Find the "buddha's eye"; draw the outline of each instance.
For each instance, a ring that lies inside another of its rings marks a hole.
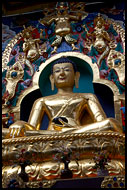
[[[62,69],[64,72],[68,72],[72,70],[71,69],[67,67],[63,68],[59,68],[55,70],[54,69],[54,73],[58,73],[61,72]]]
[[[72,71],[68,68],[65,68],[64,71]]]
[[[58,69],[53,72],[55,73],[59,73],[60,71],[60,69]]]
[[[72,71],[73,70],[69,67],[65,67],[64,70],[65,71],[70,72],[68,71]]]

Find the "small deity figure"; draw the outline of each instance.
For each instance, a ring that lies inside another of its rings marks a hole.
[[[28,65],[32,63],[30,62],[32,62],[39,58],[40,54],[39,56],[39,44],[40,40],[39,38],[37,39],[33,39],[32,34],[33,33],[31,33],[33,29],[32,28],[32,27],[25,28],[24,26],[23,38],[24,36],[23,51],[25,54],[25,58],[27,63],[25,64]],[[31,74],[32,76],[34,71],[33,70],[33,69],[30,68]]]
[[[99,16],[94,19],[94,23],[96,27],[95,26],[95,30],[92,35],[93,35],[94,38],[95,36],[95,40],[93,45],[96,49],[97,51],[101,53],[102,52],[104,52],[108,44],[111,40],[109,35],[104,29],[104,19],[99,15],[97,15]]]
[[[57,59],[52,66],[52,72],[50,76],[51,85],[52,91],[54,88],[54,84],[58,90],[57,94],[44,97],[37,99],[34,104],[31,111],[28,122],[22,121],[17,121],[9,127],[8,134],[6,129],[6,132],[4,135],[5,138],[17,137],[21,137],[26,135],[29,136],[48,134],[76,133],[95,132],[106,131],[104,132],[114,131],[122,133],[122,127],[120,123],[116,119],[112,118],[107,118],[96,96],[90,93],[74,93],[73,90],[74,84],[78,89],[78,83],[80,74],[77,70],[76,64],[66,57],[62,57]],[[43,121],[44,114],[48,115],[49,123],[47,130],[41,130]],[[4,128],[3,131],[4,134]]]
[[[109,35],[104,29],[104,21],[103,17],[99,16],[101,15],[99,13],[98,15],[94,20],[95,29],[93,33],[91,33],[87,32],[88,37],[89,36],[92,36],[93,37],[92,41],[93,39],[93,45],[98,52],[100,53],[104,52],[106,48],[108,45],[108,44],[111,40]],[[84,28],[86,29],[85,25]]]
[[[5,81],[7,81],[6,87],[6,91],[3,97],[2,96],[3,105],[2,103],[2,108],[4,108],[8,106],[8,104],[7,104],[9,100],[13,98],[15,94],[15,92],[18,82],[23,80],[24,72],[23,68],[22,67],[22,66],[18,60],[10,69],[8,69],[6,74]]]
[[[99,58],[98,57],[98,61],[97,63],[100,67],[101,65],[101,63],[104,58],[107,57],[110,51],[110,49],[114,49],[116,46],[116,45],[112,39],[110,37],[108,33],[108,32],[105,31],[104,26],[104,22],[105,22],[102,16],[101,17],[99,13],[98,15],[94,20],[94,24],[95,26],[94,31],[93,33],[89,33],[86,28],[84,24],[83,26],[86,31],[87,31],[87,35],[92,37],[92,42],[93,46],[97,51],[97,52],[101,54]]]
[[[56,6],[57,14],[57,15],[53,17],[53,15],[50,19],[48,18],[47,18],[40,20],[40,23],[48,26],[52,23],[55,22],[55,31],[56,37],[54,41],[52,42],[51,46],[55,47],[54,48],[54,51],[53,49],[52,54],[57,52],[57,46],[61,44],[63,37],[66,41],[66,42],[72,46],[72,50],[77,50],[78,48],[74,45],[77,41],[77,40],[71,37],[71,28],[70,21],[79,21],[81,19],[79,15],[77,16],[69,14],[68,10],[69,8],[67,2],[58,2]]]

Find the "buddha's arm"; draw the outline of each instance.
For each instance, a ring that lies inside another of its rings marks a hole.
[[[17,121],[10,126],[9,129],[4,129],[3,127],[3,136],[4,138],[8,138],[13,137],[11,138],[18,137],[24,136],[26,131],[34,130],[34,131],[38,130],[40,126],[41,120],[43,116],[44,111],[43,110],[43,99],[41,98],[37,100],[36,100],[33,105],[30,115],[28,122],[22,121],[21,120]]]
[[[25,135],[25,131],[28,130],[36,130],[35,127],[24,121],[19,120],[14,123],[8,128],[3,128],[2,131],[2,138],[10,138],[21,137]]]
[[[53,22],[55,21],[55,17],[47,17],[45,18],[44,18],[41,20],[40,21],[41,24],[48,26]]]
[[[48,109],[45,105],[43,98],[39,98],[39,99],[35,101],[30,114],[28,122],[30,125],[34,126],[36,130],[39,130],[40,128],[41,122],[43,118],[45,112],[50,119],[49,109],[48,111]]]
[[[86,126],[84,126],[84,130],[82,126],[81,125],[81,130],[82,132],[89,131],[114,131],[122,133],[122,127],[120,123],[114,118],[107,118],[107,117],[102,107],[97,98],[94,94],[89,94],[88,100],[88,104],[90,109],[93,114],[95,122]],[[79,131],[80,133],[80,130]]]
[[[78,129],[70,129],[70,131],[66,131],[68,130],[66,127],[62,129],[62,132],[77,133],[91,132],[108,131],[114,131],[122,133],[122,127],[119,122],[119,121],[115,120],[117,119],[111,118],[107,118],[106,115],[103,110],[98,100],[95,95],[91,94],[88,94],[83,98],[87,99],[89,108],[92,113],[94,117],[94,121],[93,123],[81,126],[78,126]]]
[[[81,20],[81,15],[76,15],[78,16],[73,15],[69,15],[70,20],[74,21],[72,20],[77,21]]]
[[[105,119],[106,119],[106,115],[102,108],[102,107],[99,102],[97,98],[94,94],[89,94],[88,98],[86,97],[88,101],[88,105],[90,110],[92,113],[94,117],[94,120],[97,121],[101,121]]]

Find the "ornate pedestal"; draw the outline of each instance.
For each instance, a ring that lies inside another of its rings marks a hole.
[[[3,140],[3,151],[2,155],[3,159],[3,166],[2,170],[3,176],[3,187],[7,186],[8,179],[14,176],[19,174],[21,170],[20,166],[13,167],[15,162],[22,149],[27,153],[29,160],[31,164],[26,166],[25,171],[29,175],[29,180],[28,184],[33,184],[37,184],[40,182],[44,183],[44,181],[56,180],[60,180],[61,171],[64,167],[63,163],[53,160],[54,155],[56,154],[58,149],[62,147],[67,148],[71,148],[73,154],[78,151],[79,155],[79,158],[77,162],[73,158],[70,160],[69,167],[73,174],[73,179],[80,178],[97,177],[97,169],[94,169],[95,163],[93,158],[95,157],[97,152],[99,153],[100,151],[105,150],[110,153],[111,160],[106,167],[110,176],[115,176],[120,175],[124,176],[125,172],[125,158],[124,154],[125,136],[121,134],[113,132],[101,132],[97,133],[76,134],[56,135],[49,135],[29,137],[24,137],[20,138],[10,139]]]

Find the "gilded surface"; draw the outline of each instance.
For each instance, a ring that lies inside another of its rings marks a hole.
[[[44,25],[51,25],[54,21],[55,23],[55,32],[56,36],[54,41],[53,41],[51,45],[54,47],[54,51],[53,49],[52,54],[57,52],[57,50],[58,46],[61,44],[63,37],[67,42],[67,43],[71,45],[72,46],[72,50],[76,50],[78,49],[74,44],[78,41],[72,37],[71,34],[71,24],[70,26],[71,21],[77,21],[81,20],[81,15],[71,15],[68,10],[69,8],[68,4],[64,5],[63,6],[63,2],[61,2],[59,6],[56,7],[57,13],[56,15],[48,18],[48,17],[44,19],[40,20],[40,23]]]
[[[36,154],[36,158],[34,158],[34,163],[31,165],[26,167],[26,171],[29,175],[30,180],[32,181],[36,180],[60,178],[60,170],[64,167],[63,163],[58,163],[60,162],[53,161],[53,156],[58,148],[62,146],[69,147],[73,150],[80,153],[80,158],[78,161],[78,166],[74,159],[69,163],[69,167],[73,172],[73,177],[88,177],[97,175],[96,170],[91,169],[94,165],[93,157],[96,152],[102,150],[110,150],[112,159],[110,163],[108,163],[108,169],[110,174],[116,175],[120,174],[124,175],[125,170],[124,159],[124,152],[125,140],[125,136],[118,133],[110,132],[111,133],[105,132],[100,133],[92,133],[76,134],[54,135],[48,135],[33,137],[28,137],[11,139],[3,140],[2,145],[3,143],[3,151],[2,153],[4,166],[3,169],[3,175],[6,170],[9,174],[15,172],[20,172],[20,167],[11,168],[10,164],[11,160],[16,160],[16,154],[20,154],[19,153],[21,149],[25,148],[25,150]],[[30,161],[33,161],[32,156]]]
[[[24,72],[23,68],[22,67],[22,66],[18,60],[11,68],[11,69],[8,70],[6,74],[6,78],[5,79],[7,83],[6,86],[6,93],[7,95],[1,99],[5,102],[2,104],[2,108],[5,108],[7,105],[8,100],[9,100],[14,97],[16,88],[17,87],[17,83],[22,80],[23,80]]]
[[[31,27],[27,27],[29,28],[24,28],[24,29],[22,36],[24,37],[23,50],[24,54],[25,52],[25,63],[30,69],[31,75],[35,74],[34,73],[34,70],[31,64],[32,61],[34,61],[39,58],[40,54],[39,56],[39,46],[40,38],[36,39],[33,39],[32,34],[32,30],[35,30]]]
[[[102,115],[101,113],[99,105],[99,103],[94,103],[94,101],[97,102],[96,98],[91,94],[86,95],[80,94],[78,92],[78,94],[62,95],[61,97],[55,96],[56,95],[50,97],[44,98],[38,100],[38,103],[36,103],[36,106],[31,113],[29,120],[29,123],[34,126],[38,126],[37,125],[35,122],[37,121],[35,112],[38,112],[41,107],[42,107],[42,110],[46,110],[47,111],[47,115],[53,120],[53,118],[60,116],[66,117],[68,120],[68,124],[73,127],[74,126],[77,128],[76,126],[81,122],[78,120],[85,105],[87,105],[86,106],[88,110],[88,118],[90,118],[92,114],[93,121],[100,121],[106,117],[104,113]],[[49,126],[49,129],[52,130],[51,126]],[[93,112],[93,113],[90,112],[94,111]]]
[[[17,181],[20,188],[25,188],[25,184],[21,178],[15,173],[13,173],[9,175],[7,175],[6,171],[2,178],[2,188],[7,188],[9,183],[10,183],[10,180],[15,179],[16,181],[16,183]]]
[[[125,176],[123,175],[119,175],[116,177],[116,181],[114,181],[114,177],[112,176],[106,176],[102,182],[101,184],[101,188],[107,188],[108,187],[109,189],[109,185],[110,183],[110,187],[115,188],[116,188],[114,184],[117,183],[117,188],[125,188]]]
[[[58,91],[56,95],[49,96],[36,100],[32,108],[29,118],[28,122],[18,121],[10,126],[10,133],[7,134],[10,136],[5,136],[5,138],[12,137],[21,136],[25,136],[22,134],[22,130],[26,131],[29,130],[34,130],[36,135],[36,130],[39,130],[44,113],[46,113],[49,119],[49,123],[48,127],[49,133],[53,130],[55,131],[76,133],[83,133],[89,131],[117,131],[121,133],[122,129],[120,123],[116,120],[112,118],[107,118],[104,112],[95,95],[87,94],[73,93],[73,89],[74,85],[78,87],[78,81],[80,76],[80,72],[75,72],[71,63],[65,62],[66,63],[61,63],[54,65],[53,69],[53,73],[50,77],[51,84],[54,89],[54,83],[58,89]],[[55,124],[53,120],[58,117],[62,117],[66,118],[67,122],[62,121],[62,125]],[[39,131],[42,133],[43,135],[43,131]],[[65,70],[62,68],[66,68]],[[33,134],[34,136],[34,131]]]
[[[82,155],[79,160],[78,169],[74,162],[70,164],[74,170],[74,176],[89,176],[94,174],[92,168],[93,164],[89,155],[93,156],[92,151],[95,152],[104,148],[111,151],[112,146],[112,152],[118,153],[118,151],[123,152],[120,147],[123,142],[116,139],[112,139],[111,136],[119,138],[121,136],[124,141],[124,136],[120,125],[118,121],[112,118],[107,118],[95,95],[87,93],[86,94],[80,93],[73,93],[72,91],[74,84],[78,87],[78,82],[80,74],[77,70],[75,73],[72,65],[67,58],[61,58],[59,65],[58,63],[53,66],[53,72],[50,77],[52,88],[54,88],[54,83],[58,89],[58,91],[56,95],[49,96],[36,100],[34,104],[29,118],[28,123],[23,121],[18,121],[10,126],[8,130],[5,131],[4,137],[8,138],[12,137],[12,139],[4,140],[3,141],[3,149],[5,148],[3,155],[3,159],[6,164],[6,159],[14,160],[19,151],[21,147],[26,149],[30,152],[33,151],[37,154],[34,160],[34,165],[29,167],[30,175],[31,173],[31,167],[32,167],[32,174],[35,170],[34,176],[31,176],[32,180],[36,175],[36,180],[41,179],[40,176],[50,179],[55,177],[59,177],[62,165],[57,164],[52,161],[52,155],[55,153],[56,149],[63,145],[68,147],[69,146],[76,151],[80,150]],[[118,157],[115,162],[114,160],[115,168],[112,162],[109,170],[112,168],[114,174],[124,173],[124,157],[119,162]],[[41,121],[45,112],[50,120],[47,132],[44,130],[39,130]],[[9,168],[4,165],[3,172],[7,171],[13,172],[9,165]],[[59,118],[60,124],[54,122],[54,118]],[[86,134],[86,132],[96,132],[104,131],[101,133]],[[7,145],[11,144],[16,143],[11,150],[9,150],[10,146]],[[60,139],[60,142],[52,142],[53,139]],[[22,137],[24,136],[29,136],[31,137],[13,139],[16,137]],[[108,133],[108,131],[115,131],[120,133]],[[68,121],[61,120],[60,118],[64,117]],[[31,141],[33,142],[36,141],[34,145],[30,145]],[[105,137],[99,139],[99,135]],[[62,142],[62,139],[66,139],[66,141]],[[88,138],[82,138],[88,135]],[[77,136],[81,138],[77,140]],[[24,139],[26,143],[23,145]],[[45,140],[43,144],[41,140]],[[43,155],[38,157],[38,152],[40,156],[41,154]],[[42,168],[46,168],[46,170],[40,169]],[[47,134],[46,137],[42,135]],[[71,141],[68,142],[69,137]],[[40,134],[42,137],[37,136]],[[113,141],[110,144],[109,141]],[[81,172],[80,171],[81,168],[83,168]],[[32,137],[34,135],[37,137]],[[36,164],[36,159],[38,160]],[[45,141],[46,139],[49,141]]]
[[[92,39],[93,45],[96,49],[98,52],[102,53],[107,49],[105,48],[109,45],[108,44],[111,40],[109,35],[104,29],[104,25],[105,21],[104,21],[103,17],[99,16],[101,15],[99,13],[98,16],[94,19],[95,29],[94,27],[94,32],[92,34],[87,31],[87,35],[90,36],[92,36]],[[85,26],[83,27],[87,30]],[[100,63],[101,62],[97,63],[100,64]]]
[[[12,49],[14,46],[18,41],[19,40],[20,40],[22,36],[22,32],[19,33],[10,41],[5,50],[2,57],[2,71],[7,70],[5,69],[9,69],[9,65],[8,67],[7,65],[10,60],[10,56]]]

